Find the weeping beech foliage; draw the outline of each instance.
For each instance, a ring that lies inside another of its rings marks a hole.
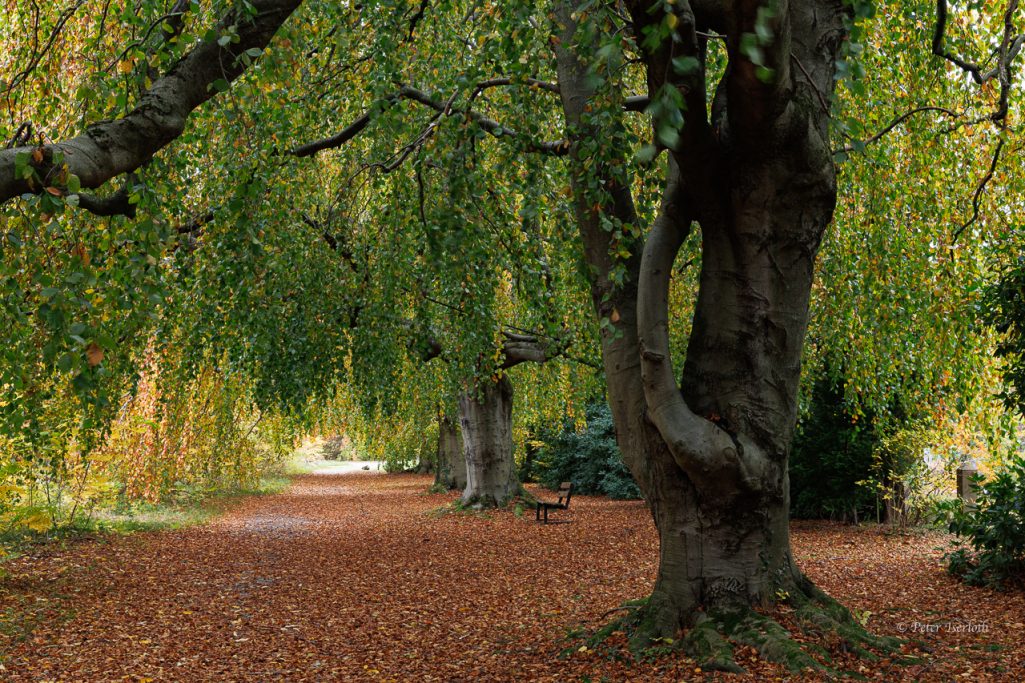
[[[1023,41],[1019,3],[909,2],[875,11],[863,0],[765,3],[745,0],[612,3],[426,2],[303,3],[296,0],[172,3],[148,1],[104,9],[8,6],[1,10],[3,83],[7,111],[0,124],[0,197],[3,201],[2,422],[4,434],[43,443],[42,421],[55,395],[73,396],[87,432],[99,440],[150,339],[182,353],[185,376],[201,374],[201,358],[224,358],[222,372],[244,378],[257,408],[292,415],[300,422],[339,420],[369,436],[376,423],[418,425],[454,411],[456,397],[502,382],[505,333],[528,334],[579,360],[507,370],[527,409],[558,417],[580,403],[599,357],[622,451],[650,506],[662,543],[660,571],[649,602],[632,616],[639,643],[691,629],[688,644],[710,663],[731,669],[728,639],[780,653],[795,667],[816,663],[746,610],[788,599],[815,625],[876,646],[806,581],[792,560],[787,534],[787,457],[799,408],[802,360],[843,368],[848,392],[880,407],[896,391],[954,413],[981,395],[989,337],[971,324],[992,245],[1001,241],[1021,204],[1019,180],[1008,161],[1021,145],[1014,79]]]

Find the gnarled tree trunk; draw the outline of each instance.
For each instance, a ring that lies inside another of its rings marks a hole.
[[[806,329],[815,255],[835,205],[835,175],[829,143],[827,99],[834,86],[835,62],[844,33],[841,0],[775,4],[772,17],[759,11],[759,2],[702,2],[679,0],[671,5],[629,2],[637,40],[644,45],[651,98],[675,88],[685,122],[670,153],[661,211],[646,240],[637,240],[625,262],[617,263],[608,219],[626,226],[638,223],[628,180],[622,174],[626,151],[594,142],[616,138],[589,111],[614,111],[618,100],[600,92],[584,58],[590,46],[575,44],[577,13],[572,2],[558,7],[557,65],[569,140],[576,215],[589,267],[593,303],[602,325],[602,350],[617,441],[649,505],[661,540],[659,570],[649,601],[630,618],[635,645],[687,633],[686,643],[705,665],[736,670],[730,642],[748,644],[794,668],[821,667],[777,626],[751,609],[787,600],[816,628],[838,631],[855,646],[881,643],[859,630],[847,611],[816,589],[793,565],[788,529],[789,493],[787,462],[795,422],[801,351]],[[685,365],[678,384],[669,354],[669,288],[675,257],[694,224],[701,226],[701,277]],[[730,60],[709,111],[704,80],[708,34],[723,35]],[[741,35],[755,35],[757,22],[762,40],[759,68],[741,46]],[[653,49],[643,35],[671,26],[670,37]],[[620,283],[612,275],[624,265],[627,277]]]
[[[435,486],[442,486],[449,490],[456,489],[465,489],[467,480],[466,473],[466,461],[463,441],[458,424],[442,412],[438,419],[438,438],[437,465],[435,481]]]
[[[497,382],[484,380],[479,383],[478,393],[464,393],[459,402],[461,428],[465,450],[466,472],[466,484],[462,498],[462,504],[467,506],[496,507],[504,505],[520,491],[513,455],[512,428],[512,406],[513,392],[511,382],[504,374]]]

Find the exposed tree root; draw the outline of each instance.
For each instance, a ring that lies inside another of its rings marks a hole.
[[[433,516],[440,516],[451,513],[483,514],[494,510],[513,509],[519,506],[525,511],[533,508],[537,500],[534,496],[521,486],[519,491],[514,493],[502,505],[496,505],[495,500],[489,497],[476,498],[468,502],[458,499],[437,508],[432,512]],[[446,493],[448,489],[438,489],[435,484],[427,491],[431,493]]]
[[[530,500],[536,500],[526,492],[522,485],[519,485],[518,489],[509,494],[504,500],[497,500],[494,496],[488,495],[474,497],[467,501],[460,501],[461,509],[485,510],[488,509],[505,509],[515,505],[518,502]],[[532,505],[533,501],[528,504]]]
[[[626,612],[596,632],[588,640],[589,647],[600,647],[614,632],[626,633],[631,651],[636,658],[660,654],[668,649],[681,650],[694,659],[702,669],[741,673],[745,671],[735,660],[734,651],[737,646],[753,647],[764,660],[785,665],[791,672],[813,671],[830,676],[843,674],[834,668],[828,650],[820,644],[798,642],[780,623],[750,607],[730,607],[700,612],[680,639],[666,638],[653,605],[647,599],[626,603],[616,610]],[[848,609],[809,583],[780,594],[780,603],[791,607],[802,632],[814,636],[822,642],[871,661],[879,659],[878,653],[897,652],[902,642],[898,639],[870,634],[852,615]]]

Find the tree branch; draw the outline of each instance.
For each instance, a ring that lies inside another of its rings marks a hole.
[[[980,212],[981,197],[986,187],[993,177],[1005,142],[1002,138],[996,146],[989,168],[987,172],[979,182],[973,194],[972,203],[973,212],[971,217],[961,226],[955,231],[952,237],[952,246],[964,231],[978,220]]]
[[[0,151],[0,204],[24,193],[40,193],[49,185],[60,184],[70,173],[79,177],[83,188],[97,188],[116,176],[133,171],[182,134],[189,114],[217,94],[212,85],[221,78],[229,84],[243,73],[247,65],[239,57],[249,49],[263,49],[303,0],[252,0],[248,5],[254,13],[251,17],[234,9],[219,22],[217,35],[236,25],[239,41],[220,45],[216,37],[200,42],[142,95],[136,108],[121,118],[92,125],[75,138],[39,148],[39,161],[32,158],[33,149],[26,146]],[[22,174],[18,175],[20,155],[28,155],[29,161]]]
[[[1000,84],[1000,96],[997,108],[989,116],[990,120],[1001,123],[1005,120],[1008,112],[1010,91],[1012,84],[1010,65],[1020,53],[1025,42],[1025,35],[1014,35],[1015,30],[1013,20],[1019,4],[1019,0],[1010,0],[1004,15],[1004,33],[1000,44],[996,51],[998,57],[996,65],[988,71],[983,71],[981,66],[949,51],[945,46],[945,34],[948,18],[948,0],[937,0],[937,18],[933,33],[932,48],[933,54],[955,65],[970,76],[976,84],[983,85],[996,77]]]
[[[51,50],[67,23],[77,10],[84,5],[86,0],[76,0],[67,9],[63,10],[58,17],[55,25],[42,50],[35,51],[27,66],[21,71],[14,75],[7,83],[4,91],[9,93],[13,91],[27,79],[39,64],[43,57]]]
[[[400,97],[416,102],[447,116],[461,114],[475,123],[483,130],[496,137],[509,136],[515,138],[524,138],[519,133],[480,113],[470,110],[453,109],[450,103],[443,103],[432,98],[424,91],[408,86],[403,86],[398,93]],[[565,155],[568,151],[568,144],[562,140],[551,142],[537,142],[525,140],[527,150],[544,154],[559,156]]]
[[[925,112],[940,112],[952,118],[959,118],[961,115],[949,109],[935,106],[922,106],[911,110],[893,119],[889,124],[868,139],[858,143],[862,149],[867,146],[879,140],[898,126],[917,114]],[[857,147],[853,143],[837,151],[848,152],[856,151]]]
[[[424,91],[408,86],[404,86],[398,91],[381,101],[386,104],[373,107],[336,135],[302,145],[291,150],[290,154],[300,157],[308,157],[324,150],[340,147],[362,132],[377,114],[399,99],[409,100],[434,110],[440,115],[450,116],[461,114],[465,116],[494,137],[510,136],[516,138],[524,138],[519,133],[480,113],[470,110],[454,109],[451,105],[452,100],[442,102],[434,99]],[[565,155],[568,150],[565,141],[537,142],[526,140],[526,148],[530,151],[548,155],[559,156]]]
[[[374,116],[382,111],[395,101],[394,95],[381,101],[382,105],[373,107],[336,135],[321,139],[292,149],[289,153],[300,158],[312,156],[323,150],[336,148],[343,145],[363,131],[371,121]]]
[[[742,483],[757,481],[756,477],[747,476],[748,461],[756,460],[757,454],[745,454],[744,449],[732,436],[712,422],[696,414],[686,403],[675,380],[669,342],[668,293],[675,259],[691,228],[690,212],[685,204],[685,191],[675,159],[670,155],[670,165],[662,205],[644,247],[638,285],[637,326],[643,387],[648,417],[664,439],[678,465],[697,483],[730,495],[739,492]]]
[[[95,215],[106,217],[120,215],[135,219],[137,204],[130,201],[130,192],[127,186],[120,189],[114,194],[107,197],[99,197],[84,193],[78,193],[78,206]]]

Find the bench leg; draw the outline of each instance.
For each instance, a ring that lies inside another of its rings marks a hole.
[[[536,506],[536,521],[540,521],[541,517],[541,507],[542,507],[541,503],[537,503]]]
[[[544,524],[548,524],[548,508],[546,505],[544,508]]]

